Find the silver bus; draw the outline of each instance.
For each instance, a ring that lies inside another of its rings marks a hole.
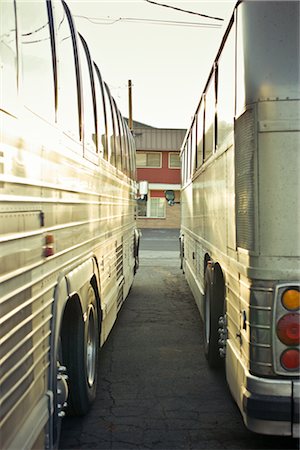
[[[221,43],[181,150],[182,168],[182,222],[180,238],[182,266],[200,311],[203,322],[205,355],[211,368],[224,365],[228,385],[248,428],[258,433],[299,437],[299,375],[300,247],[300,185],[299,180],[300,158],[299,1],[241,1],[236,4]]]
[[[136,182],[135,177],[135,150],[133,137],[91,55],[87,43],[77,31],[70,11],[63,0],[45,1],[4,0],[0,2],[1,29],[0,44],[0,71],[1,83],[0,116],[1,132],[0,155],[0,413],[0,448],[5,449],[57,448],[62,417],[66,413],[81,415],[87,412],[96,395],[97,379],[97,363],[101,347],[106,340],[132,284],[138,264],[138,234],[135,217]]]

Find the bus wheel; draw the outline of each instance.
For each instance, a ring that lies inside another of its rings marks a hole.
[[[224,297],[224,292],[223,283],[218,276],[216,268],[212,263],[208,263],[205,273],[205,289],[204,312],[204,352],[209,365],[212,368],[217,368],[221,366],[223,361],[220,357],[219,350],[219,334],[218,330],[220,317],[223,313]]]
[[[99,336],[98,318],[95,294],[93,289],[90,285],[88,292],[88,306],[85,315],[85,320],[83,321],[81,316],[77,314],[72,317],[68,316],[65,322],[64,333],[63,357],[67,370],[70,388],[68,402],[68,407],[67,411],[69,415],[85,415],[89,410],[96,396],[97,380],[97,366],[98,358]]]

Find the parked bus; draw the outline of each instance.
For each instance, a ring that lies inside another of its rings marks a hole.
[[[96,395],[98,353],[107,338],[131,286],[138,263],[138,234],[135,218],[136,183],[135,178],[135,150],[133,137],[94,61],[83,37],[77,33],[71,13],[64,1],[41,0],[37,1],[7,0],[0,3],[1,27],[0,56],[1,96],[0,113],[1,133],[0,156],[0,364],[0,445],[2,449],[57,448],[61,421],[66,409],[70,414],[81,415],[87,412]]]
[[[222,365],[222,355],[228,384],[248,428],[258,433],[299,437],[299,371],[300,241],[300,189],[299,179],[300,159],[299,6],[299,1],[241,1],[236,4],[182,147],[182,222],[180,238],[182,266],[200,311],[203,322],[205,355],[211,368]]]

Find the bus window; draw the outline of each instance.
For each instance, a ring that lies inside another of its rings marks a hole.
[[[222,146],[228,137],[233,132],[234,120],[235,94],[235,49],[234,30],[233,27],[227,39],[218,63],[218,79],[217,122],[218,148]]]
[[[185,149],[185,184],[187,184],[189,179],[189,137],[186,142]]]
[[[186,140],[186,141],[183,152],[183,182],[184,186],[186,184],[188,179],[187,172],[188,169],[187,166],[188,143],[188,140]]]
[[[204,99],[203,97],[198,111],[197,118],[197,168],[198,168],[202,165],[203,161],[203,144],[204,140],[203,139],[204,119]]]
[[[106,121],[107,121],[103,88],[103,83],[101,75],[98,67],[94,62],[95,74],[95,87],[97,110],[97,122],[98,148],[100,153],[107,161],[108,157],[107,139],[106,130]]]
[[[113,107],[110,92],[108,87],[106,83],[104,81],[104,87],[105,101],[107,113],[108,135],[109,148],[108,161],[115,166],[116,164],[116,153],[115,132],[115,126],[113,118]]]
[[[184,186],[184,180],[185,182],[184,178],[185,162],[185,154],[184,149],[182,149],[181,154],[181,185]]]
[[[187,143],[187,180],[188,182],[191,178],[192,172],[192,130],[190,130],[190,131]]]
[[[91,78],[91,74],[90,70],[92,66],[91,65],[90,55],[88,53],[88,49],[82,37],[80,35],[79,43],[80,63],[82,82],[83,108],[83,129],[84,145],[85,157],[87,152],[92,152],[96,153],[97,147],[97,143],[95,109],[95,105],[94,101],[95,99],[93,78]]]
[[[0,92],[1,99],[0,100],[2,108],[8,107],[9,110],[14,109],[17,96],[17,62],[16,39],[16,26],[15,19],[14,0],[8,0],[6,1],[1,1],[0,4],[1,29],[0,44],[0,77],[2,86],[5,86],[5,89],[1,89]]]
[[[124,165],[125,167],[125,172],[129,177],[130,171],[129,157],[130,147],[129,140],[127,130],[127,125],[125,119],[123,118],[124,137],[125,147],[125,151],[124,155],[125,161]]]
[[[116,167],[120,170],[122,170],[122,165],[121,144],[121,132],[119,118],[119,114],[115,101],[112,96],[113,113],[113,117],[115,126],[115,133],[116,153]]]
[[[126,155],[127,159],[127,164],[128,176],[132,178],[133,178],[132,165],[132,163],[131,158],[134,151],[134,148],[133,139],[126,121],[124,121],[124,125],[126,133],[126,137],[128,150],[128,154]]]
[[[17,1],[17,14],[20,27],[20,32],[19,36],[22,64],[22,92],[24,104],[34,112],[50,121],[55,121],[55,99],[54,78],[48,14],[46,2],[26,1]]]
[[[127,176],[128,172],[128,143],[125,126],[124,120],[121,114],[120,113],[119,118],[121,130],[121,134],[122,152],[122,163],[123,171]]]
[[[79,119],[80,115],[79,110],[79,102],[75,63],[73,41],[69,22],[65,11],[60,2],[52,2],[55,9],[56,24],[58,45],[57,46],[58,56],[57,54],[58,64],[58,122],[62,127],[66,134],[72,137],[76,140],[80,140],[79,127]]]
[[[210,81],[207,90],[205,98],[205,131],[204,154],[204,161],[213,153],[214,149],[214,133],[215,111],[215,90],[214,75]]]
[[[192,128],[191,139],[191,167],[191,175],[192,177],[196,169],[196,162],[197,154],[196,150],[197,134],[197,116],[195,116]]]
[[[132,136],[130,131],[128,127],[128,132],[130,148],[129,158],[130,166],[130,177],[135,180],[136,178],[136,157],[135,144],[133,136]]]

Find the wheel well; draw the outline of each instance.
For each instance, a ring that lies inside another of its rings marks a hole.
[[[219,263],[215,263],[213,266],[215,284],[216,286],[216,290],[218,301],[223,303],[223,310],[224,312],[225,302],[225,281],[223,272],[221,267]]]
[[[225,281],[222,269],[219,263],[215,263],[213,267],[214,267],[214,270],[217,281],[217,284],[221,284],[225,285]]]
[[[218,262],[214,262],[208,253],[206,253],[204,259],[204,276],[205,278],[205,273],[208,263],[211,262],[214,275],[214,281],[216,285],[218,292],[218,297],[221,296],[223,297],[223,301],[225,301],[225,280],[224,276],[223,271],[220,264]]]
[[[76,317],[82,317],[82,311],[81,307],[80,300],[77,294],[73,294],[68,300],[66,304],[63,316],[63,321],[74,319]]]
[[[93,275],[92,280],[91,278],[90,283],[94,291],[96,299],[97,310],[98,314],[98,320],[99,338],[99,345],[100,347],[101,336],[102,316],[101,302],[98,287],[97,280],[95,275]]]
[[[203,276],[205,279],[205,274],[206,268],[208,264],[208,262],[212,260],[209,254],[207,253],[206,252],[204,259],[204,271]]]
[[[62,319],[61,334],[62,344],[63,350],[66,344],[71,337],[69,336],[70,332],[70,326],[78,321],[83,322],[83,318],[81,305],[79,297],[77,294],[75,294],[69,298],[66,304]]]
[[[75,294],[68,298],[63,315],[61,325],[61,330],[60,335],[61,337],[62,355],[63,364],[66,364],[66,356],[68,352],[74,338],[74,331],[77,325],[81,328],[83,325],[83,318],[81,305],[79,297],[77,294]]]
[[[77,293],[71,296],[67,301],[63,315],[62,322],[61,332],[62,340],[66,339],[66,334],[68,329],[70,329],[69,324],[78,320],[83,323],[83,313],[80,299]],[[92,287],[96,298],[96,302],[98,315],[99,341],[100,346],[101,327],[102,321],[102,314],[100,298],[98,289],[97,280],[94,274],[90,281]]]

